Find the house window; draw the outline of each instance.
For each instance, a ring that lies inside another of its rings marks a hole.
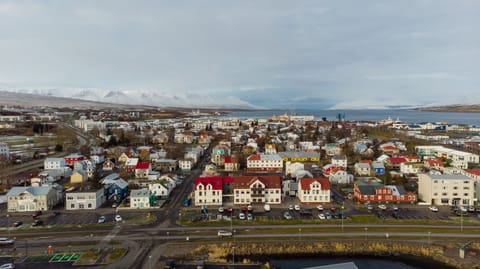
[[[71,207],[72,209],[75,208],[75,204],[71,204]]]

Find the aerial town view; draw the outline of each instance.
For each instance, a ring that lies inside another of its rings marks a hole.
[[[97,1],[0,0],[0,269],[14,268],[201,269],[249,269],[480,268],[480,148],[479,39],[474,25],[480,24],[479,3],[472,1],[304,1]]]

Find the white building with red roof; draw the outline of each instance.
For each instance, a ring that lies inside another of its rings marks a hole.
[[[135,177],[141,179],[146,179],[150,173],[151,169],[151,164],[148,162],[138,162],[135,169]]]
[[[425,160],[424,161],[424,165],[426,168],[433,169],[441,171],[445,170],[444,169],[444,165],[442,160],[436,159],[427,159]]]
[[[268,203],[269,204],[281,204],[281,195],[282,181],[280,176],[234,176],[233,179],[234,203],[235,204]]]
[[[316,203],[330,203],[330,186],[329,179],[325,178],[303,178],[299,180],[298,187],[298,191],[297,196],[301,203],[315,204]]]
[[[219,176],[213,176],[211,177],[197,177],[194,182],[194,202],[195,206],[222,205],[223,185],[223,178]]]
[[[262,172],[279,173],[283,172],[283,161],[281,157],[277,154],[251,154],[247,159],[247,172]]]

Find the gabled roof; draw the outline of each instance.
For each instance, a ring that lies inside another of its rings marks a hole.
[[[299,184],[300,184],[302,190],[310,190],[311,185],[315,182],[317,182],[321,184],[321,189],[324,190],[329,190],[330,188],[330,184],[328,179],[326,178],[303,178],[299,180]]]
[[[404,158],[393,158],[393,157],[389,159],[390,163],[394,164],[398,164],[406,162],[406,159]]]
[[[136,166],[137,164],[139,159],[137,158],[128,158],[126,162],[125,163],[126,166]]]
[[[444,166],[443,161],[442,161],[438,159],[427,159],[426,162],[427,162],[429,166],[439,166],[443,167]]]
[[[136,197],[146,197],[150,196],[150,190],[147,188],[142,188],[144,189],[131,190],[130,195],[131,198]]]
[[[194,184],[195,188],[196,189],[198,185],[204,185],[202,186],[212,185],[212,189],[215,190],[222,190],[223,186],[223,178],[219,176],[215,176],[211,177],[199,177],[195,178]]]
[[[267,187],[268,189],[275,188],[281,188],[281,180],[280,176],[234,176],[233,179],[234,189],[238,188],[239,189],[245,189],[250,188],[250,185],[254,182],[258,180],[264,184],[266,189]]]
[[[149,169],[150,167],[150,163],[148,162],[138,162],[136,166],[136,169]]]
[[[9,196],[17,196],[25,192],[29,193],[33,196],[46,195],[49,193],[52,188],[52,186],[42,186],[38,187],[30,186],[28,187],[12,187],[7,194],[7,198]]]

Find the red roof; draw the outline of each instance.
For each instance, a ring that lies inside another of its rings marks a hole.
[[[149,169],[150,165],[150,163],[148,162],[139,162],[138,164],[137,162],[136,169]]]
[[[468,173],[478,176],[480,176],[480,169],[478,168],[472,168],[474,169],[470,169],[469,168]]]
[[[301,180],[300,178],[301,189],[304,190],[310,190],[311,183],[318,182],[321,184],[321,189],[324,190],[329,190],[330,188],[330,184],[328,179],[326,178],[302,178]]]
[[[367,163],[371,165],[372,164],[372,160],[360,160],[360,163]]]
[[[430,159],[426,160],[426,161],[430,167],[437,166],[443,167],[444,166],[442,161],[437,159]]]
[[[245,189],[250,188],[250,185],[257,180],[258,180],[264,184],[267,189],[281,188],[282,186],[281,181],[281,177],[279,176],[235,176],[234,178],[233,176],[234,184],[234,189]]]
[[[261,160],[261,156],[258,154],[253,154],[249,156],[248,159],[249,160]]]
[[[391,158],[389,159],[392,164],[397,164],[406,162],[406,159],[404,158]]]
[[[222,177],[216,176],[212,177],[199,177],[195,178],[194,184],[196,189],[199,184],[200,184],[206,187],[208,185],[212,185],[212,189],[215,190],[222,190],[223,185],[223,181]]]
[[[397,148],[397,147],[390,145],[383,147],[384,150],[396,150]]]

